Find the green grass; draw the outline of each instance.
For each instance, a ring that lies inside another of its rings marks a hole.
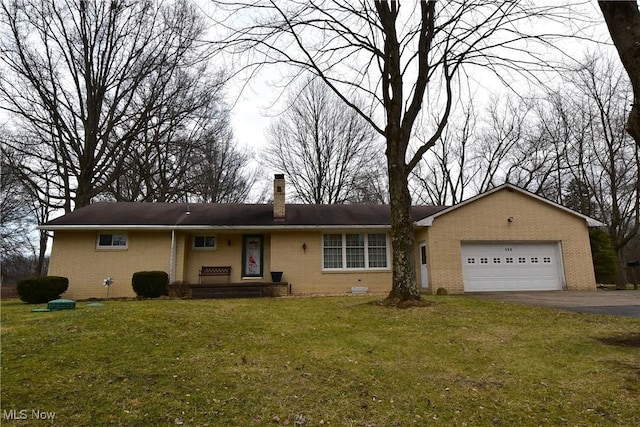
[[[80,301],[76,309],[46,313],[30,312],[34,307],[15,300],[2,302],[2,425],[35,425],[31,410],[56,413],[53,424],[63,426],[99,425],[272,426],[280,425],[387,426],[433,425],[438,426],[557,426],[640,426],[640,348],[620,345],[620,339],[639,337],[640,319],[580,314],[459,296],[428,297],[431,306],[400,309],[371,304],[378,296],[232,300],[178,300],[110,301],[101,307],[89,307]],[[27,416],[25,421],[8,420],[13,409]]]

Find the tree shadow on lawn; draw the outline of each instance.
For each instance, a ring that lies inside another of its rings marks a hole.
[[[618,335],[598,338],[599,341],[605,344],[614,346],[627,347],[633,347],[640,348],[640,333],[632,333],[634,332],[622,335]]]
[[[437,304],[436,302],[430,301],[423,298],[419,299],[408,299],[390,298],[386,298],[381,300],[375,300],[367,304],[369,304],[386,307],[404,309],[418,307],[428,307]]]

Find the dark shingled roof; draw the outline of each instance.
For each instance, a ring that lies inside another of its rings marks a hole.
[[[363,205],[355,204],[319,205],[287,204],[285,221],[275,221],[273,217],[273,205],[269,204],[157,203],[99,202],[79,209],[49,222],[42,228],[74,226],[184,226],[259,227],[282,226],[369,226],[373,225],[390,226],[390,209],[388,205]],[[438,206],[415,206],[411,208],[412,220],[417,221],[446,208]]]

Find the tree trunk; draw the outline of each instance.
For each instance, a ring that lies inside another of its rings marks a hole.
[[[90,175],[82,171],[78,180],[77,188],[76,193],[74,200],[74,205],[73,210],[90,205],[92,200],[93,195],[91,179]]]
[[[640,11],[636,0],[626,1],[602,1],[598,2],[613,42],[619,54],[621,61],[629,76],[633,88],[634,100],[627,122],[627,130],[634,139],[636,144],[640,146]]]
[[[391,224],[391,233],[393,260],[393,270],[392,289],[388,297],[389,300],[401,301],[422,299],[417,284],[415,254],[415,244],[414,225],[411,215],[411,199],[408,187],[408,179],[405,162],[388,155],[389,167],[389,181]]]
[[[40,229],[39,232],[39,249],[37,261],[36,266],[36,275],[41,276],[47,275],[47,272],[45,268],[46,254],[47,245],[48,241],[48,231]]]
[[[627,282],[626,271],[626,265],[622,251],[622,249],[617,249],[617,262],[618,266],[616,274],[616,289],[626,289]]]

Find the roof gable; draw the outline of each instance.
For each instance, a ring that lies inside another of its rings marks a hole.
[[[509,183],[505,183],[492,189],[468,199],[458,204],[440,210],[416,222],[417,226],[431,226],[434,219],[472,203],[475,201],[500,191],[514,191],[564,211],[569,214],[584,219],[589,227],[600,227],[605,225],[603,223],[593,218],[587,216],[544,198],[514,185]]]

